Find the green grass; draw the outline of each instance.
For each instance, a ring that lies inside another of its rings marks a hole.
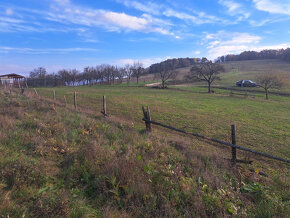
[[[226,73],[220,74],[221,80],[213,82],[213,86],[220,87],[218,86],[232,88],[236,88],[235,83],[240,80],[245,79],[249,79],[255,81],[260,74],[265,73],[272,72],[273,74],[277,74],[281,75],[284,82],[284,86],[279,90],[272,90],[276,92],[290,93],[290,63],[285,61],[277,60],[252,60],[248,61],[238,61],[228,62],[221,64],[226,68]],[[177,79],[180,80],[184,79],[184,76],[190,71],[190,67],[178,69]],[[193,85],[203,86],[208,84],[200,82]],[[258,90],[262,91],[262,88],[247,88],[250,90]]]
[[[289,123],[286,118],[289,113],[289,102],[285,99],[274,99],[267,101],[258,97],[254,99],[229,96],[224,93],[212,95],[204,93],[194,93],[183,91],[152,89],[141,87],[104,86],[55,88],[58,101],[53,105],[52,96],[52,89],[44,88],[38,89],[42,99],[35,98],[32,91],[25,96],[0,90],[0,215],[4,217],[178,217],[221,217],[226,216],[259,217],[287,217],[289,213],[289,165],[257,157],[249,157],[254,160],[253,165],[238,164],[235,168],[226,158],[230,158],[230,149],[205,142],[160,128],[155,127],[150,135],[144,132],[145,127],[142,121],[141,105],[150,105],[153,119],[185,129],[205,134],[230,141],[230,124],[236,122],[238,129],[237,134],[239,143],[250,140],[257,142],[253,148],[258,149],[289,158]],[[102,95],[107,95],[109,117],[105,118],[101,115]],[[73,110],[72,103],[74,89],[78,94],[78,111]],[[66,95],[69,105],[64,108],[63,95]],[[238,151],[238,157],[243,158],[245,153]],[[259,175],[260,171],[268,176]]]
[[[76,90],[78,94],[78,104],[82,107],[88,108],[99,114],[102,109],[102,96],[106,94],[107,100],[107,109],[109,114],[123,119],[134,124],[138,129],[143,129],[141,106],[149,105],[151,109],[152,118],[157,121],[183,129],[203,134],[223,140],[229,141],[230,137],[229,131],[231,124],[236,124],[237,128],[237,143],[264,152],[289,158],[290,132],[290,99],[286,97],[271,97],[269,101],[264,100],[263,95],[251,96],[247,97],[236,95],[230,96],[228,92],[222,91],[214,95],[205,93],[195,93],[172,90],[167,90],[153,89],[141,87],[137,88],[133,87],[129,88],[125,88],[117,86],[95,86],[93,87],[78,87],[56,88],[57,97],[60,99],[65,95],[70,103],[74,102],[72,92]],[[47,96],[52,96],[52,89],[39,89],[40,93]],[[194,91],[201,92],[206,90],[202,88],[192,89]]]

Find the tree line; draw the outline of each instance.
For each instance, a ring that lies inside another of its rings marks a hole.
[[[259,52],[253,51],[245,51],[241,53],[236,55],[232,54],[224,55],[226,56],[221,56],[216,59],[216,62],[222,63],[225,62],[234,61],[253,60],[273,59],[288,61],[290,62],[290,48],[286,48],[288,49],[280,49],[276,50],[272,49],[263,50]]]
[[[128,64],[123,67],[120,67],[112,65],[104,64],[93,67],[85,67],[82,72],[78,70],[74,69],[64,69],[60,70],[56,73],[48,73],[45,68],[41,67],[37,68],[30,72],[27,82],[28,86],[38,87],[41,86],[71,86],[84,85],[107,84],[117,84],[122,83],[125,81],[129,84],[132,78],[136,78],[138,84],[140,76],[146,73],[141,62],[134,62],[132,65]]]

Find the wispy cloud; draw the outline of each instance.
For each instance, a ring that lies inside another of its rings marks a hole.
[[[142,3],[137,1],[123,0],[115,0],[119,3],[123,4],[127,7],[133,8],[140,11],[154,15],[160,15],[161,13],[161,9],[165,6],[157,4],[150,1],[146,2],[147,3]]]
[[[122,13],[111,11],[99,9],[92,9],[90,8],[77,6],[68,2],[65,4],[60,4],[56,6],[52,6],[52,10],[47,14],[46,19],[56,22],[68,24],[76,24],[89,27],[101,27],[105,28],[109,31],[136,31],[148,33],[153,32],[159,33],[165,35],[173,35],[162,20],[154,19],[150,15],[144,14],[139,17],[130,15],[122,12]]]
[[[58,54],[62,54],[74,52],[96,52],[100,51],[98,49],[88,48],[52,48],[44,49],[26,48],[22,48],[10,47],[0,46],[0,53],[11,53],[30,54],[51,54],[49,53]]]
[[[223,31],[219,31],[218,33],[212,34],[206,34],[205,38],[206,38],[207,42],[206,42],[208,50],[209,58],[213,59],[219,56],[226,55],[224,54],[238,53],[248,49],[251,46],[257,44],[261,41],[262,38],[260,36],[254,35],[247,33],[237,33],[239,32],[231,33]]]
[[[199,11],[192,9],[187,8],[184,10],[178,10],[164,4],[158,4],[158,5],[149,1],[150,2],[143,3],[138,1],[124,0],[126,1],[116,0],[117,2],[121,3],[127,7],[136,9],[137,10],[154,15],[161,17],[164,16],[170,18],[176,18],[182,21],[193,23],[199,25],[203,24],[212,23],[224,22],[223,20],[215,16],[204,13],[206,12]]]
[[[31,32],[47,32],[51,31],[62,32],[75,30],[78,33],[82,33],[77,30],[84,27],[91,28],[97,27],[104,28],[109,31],[119,32],[124,31],[126,32],[133,31],[148,33],[154,32],[164,35],[174,35],[170,30],[171,23],[161,19],[155,18],[148,14],[143,14],[140,16],[135,16],[127,14],[123,12],[118,12],[100,9],[94,9],[73,4],[68,0],[54,0],[50,7],[45,11],[33,9],[16,7],[9,9],[8,13],[22,18],[18,19],[11,17],[0,17],[0,32],[18,32],[22,31]],[[60,23],[65,25],[56,25],[56,23]],[[72,25],[78,26],[72,29]],[[37,17],[38,23],[35,22]]]
[[[210,16],[202,12],[195,13],[190,14],[186,12],[181,12],[171,9],[167,8],[162,14],[168,17],[172,17],[177,18],[184,21],[188,21],[195,24],[198,24],[215,23],[222,21],[221,19],[214,16]]]
[[[290,0],[253,0],[254,3],[257,9],[263,11],[274,14],[279,14],[290,15]]]
[[[246,11],[246,10],[242,4],[232,0],[218,0],[219,4],[220,4],[226,8],[227,8],[227,13],[231,16],[238,16],[238,20],[236,21],[242,21],[240,20],[247,19],[249,16],[250,18],[250,13]]]
[[[260,36],[247,33],[241,33],[235,32],[233,33],[222,31],[219,32],[214,34],[206,34],[205,38],[206,38],[207,42],[206,43],[208,51],[208,56],[210,59],[214,59],[220,56],[231,54],[237,54],[242,52],[251,50],[254,51],[260,51],[266,49],[280,49],[289,47],[290,45],[289,43],[274,44],[260,45],[262,38]]]

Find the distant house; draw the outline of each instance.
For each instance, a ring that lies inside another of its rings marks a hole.
[[[14,85],[23,84],[25,80],[25,77],[17,74],[6,74],[4,75],[0,75],[0,84],[4,85],[5,84],[10,85]]]

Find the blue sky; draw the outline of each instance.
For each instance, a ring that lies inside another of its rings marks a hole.
[[[63,68],[76,68],[80,70],[86,66],[94,66],[101,63],[121,65],[135,61],[141,61],[146,66],[169,58],[180,57],[206,57],[213,59],[224,54],[241,52],[245,50],[257,50],[290,47],[290,0],[154,0],[148,1],[142,0],[24,0],[0,0],[0,73],[21,73],[26,74],[35,68],[40,66],[44,67],[51,73]]]

